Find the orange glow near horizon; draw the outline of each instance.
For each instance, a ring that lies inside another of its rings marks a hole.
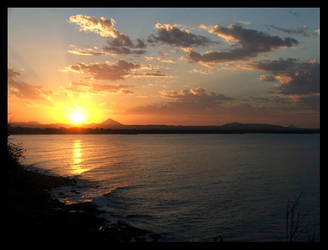
[[[81,109],[78,105],[74,104],[75,108],[71,110],[70,115],[70,122],[76,125],[82,124],[86,122],[87,121],[86,112],[85,110]]]
[[[85,119],[85,118],[84,114],[78,111],[74,111],[76,112],[72,113],[71,118],[72,123],[78,124],[82,123]]]

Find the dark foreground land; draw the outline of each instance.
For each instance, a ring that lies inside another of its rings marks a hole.
[[[115,224],[109,222],[102,218],[97,217],[102,212],[93,204],[88,202],[78,204],[66,205],[51,197],[48,190],[61,186],[73,185],[77,182],[71,178],[46,175],[34,172],[28,170],[18,163],[16,159],[9,154],[8,161],[8,171],[9,175],[7,208],[9,213],[7,219],[8,226],[7,235],[14,239],[34,239],[37,241],[41,239],[49,239],[57,242],[62,240],[77,241],[82,244],[85,241],[96,240],[102,242],[119,242],[142,241],[148,240],[153,241],[159,240],[161,236],[144,230],[133,227],[123,222],[119,222]]]

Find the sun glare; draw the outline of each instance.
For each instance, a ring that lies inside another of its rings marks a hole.
[[[82,123],[85,119],[85,117],[83,113],[79,111],[74,111],[71,116],[71,119],[72,123],[77,124]]]

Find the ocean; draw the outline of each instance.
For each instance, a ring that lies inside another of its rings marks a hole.
[[[288,200],[293,200],[302,192],[298,210],[301,214],[301,229],[297,240],[304,241],[313,240],[320,241],[320,134],[179,134],[99,135],[76,134],[70,135],[10,135],[9,140],[25,147],[23,164],[30,165],[50,174],[65,176],[74,176],[79,181],[75,187],[62,187],[52,191],[55,197],[64,202],[69,203],[92,201],[105,211],[102,216],[113,222],[121,220],[137,227],[161,234],[164,241],[213,241],[220,234],[224,241],[241,242],[268,242],[285,241],[286,208]]]

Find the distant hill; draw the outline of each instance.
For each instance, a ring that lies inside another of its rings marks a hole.
[[[111,119],[108,119],[103,122],[101,123],[96,124],[98,123],[88,124],[90,125],[85,125],[85,127],[92,128],[113,128],[111,129],[123,128],[124,126],[124,125],[116,121]]]
[[[13,127],[38,128],[68,128],[77,127],[76,125],[72,124],[57,123],[49,124],[42,124],[38,122],[33,121],[31,122],[14,122],[9,124]],[[123,125],[120,123],[111,119],[108,119],[103,122],[99,123],[85,124],[81,127],[90,128],[105,128],[103,129],[112,128],[120,128],[125,125]]]
[[[14,122],[9,124],[13,127],[18,127],[35,128],[53,128],[68,127],[72,127],[69,125],[61,123],[49,124],[42,124],[38,122],[33,121],[31,122]]]
[[[132,134],[141,133],[320,133],[320,128],[314,129],[297,128],[294,126],[285,126],[266,124],[248,123],[244,124],[236,122],[226,124],[218,126],[194,126],[172,125],[125,125],[111,119],[108,119],[100,123],[86,124],[82,126],[77,126],[66,124],[57,123],[55,124],[41,124],[37,122],[21,122],[11,123],[9,127],[9,132],[13,134],[21,134],[28,133],[26,134],[41,133],[47,134],[56,133],[124,133]]]
[[[290,129],[288,130],[294,129],[298,129],[295,127],[289,127],[291,126],[286,127],[278,125],[266,124],[258,124],[252,123],[248,124],[244,124],[236,122],[232,123],[230,123],[220,126],[220,129],[229,130],[243,130],[247,131],[254,130],[283,130]]]

